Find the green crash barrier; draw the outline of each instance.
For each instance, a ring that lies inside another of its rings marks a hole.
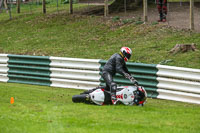
[[[24,64],[29,65],[34,65],[45,66],[49,66],[50,62],[51,62],[49,58],[49,56],[37,56],[21,55],[8,55],[9,60],[8,61],[9,64],[19,64],[26,65]]]
[[[21,83],[39,85],[45,85],[49,86],[51,85],[50,76],[51,73],[49,64],[51,63],[51,62],[48,56],[37,56],[19,55],[8,55],[9,60],[8,61],[8,69],[9,67],[8,75],[9,79],[8,82]]]
[[[79,89],[90,89],[94,88],[99,85],[106,85],[103,79],[101,76],[103,67],[107,61],[105,60],[100,60],[86,59],[88,60],[70,58],[58,57],[40,56],[18,55],[14,55],[0,54],[1,64],[0,81],[3,82],[22,83],[26,84],[41,85],[59,87]],[[129,71],[139,83],[139,85],[143,86],[147,92],[148,97],[178,101],[191,103],[195,103],[200,104],[199,86],[200,86],[200,69],[195,69],[178,67],[161,65],[127,62],[127,67]],[[118,85],[129,86],[133,84],[130,81],[119,74],[114,75],[114,80]],[[96,80],[91,80],[93,78]]]

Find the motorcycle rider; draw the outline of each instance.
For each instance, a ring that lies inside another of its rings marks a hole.
[[[167,10],[167,0],[156,0],[157,2],[157,8],[160,15],[160,20],[159,18],[158,22],[166,22]]]
[[[106,84],[106,89],[110,91],[111,93],[111,100],[113,104],[116,104],[117,100],[116,95],[117,84],[113,81],[113,76],[117,73],[121,74],[122,75],[126,78],[130,79],[136,84],[138,84],[136,80],[132,77],[126,66],[126,63],[130,58],[132,54],[132,50],[130,48],[126,47],[122,47],[120,50],[120,53],[117,53],[113,54],[104,66],[102,72],[102,76]]]

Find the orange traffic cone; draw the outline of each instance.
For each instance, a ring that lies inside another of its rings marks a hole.
[[[11,97],[10,102],[12,105],[14,102],[14,97]]]

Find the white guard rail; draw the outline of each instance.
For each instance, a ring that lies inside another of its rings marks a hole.
[[[0,54],[0,82],[7,82],[8,80],[7,74],[8,75],[7,73],[9,69],[7,66],[8,66],[7,61],[8,63],[8,59],[7,54]]]
[[[99,70],[100,64],[98,62],[101,60],[97,59],[99,60],[95,59],[86,59],[72,58],[68,58],[54,57],[50,57],[51,62],[50,64],[51,68],[59,67],[60,68],[78,69],[89,70]]]
[[[0,82],[7,82],[9,80],[7,76],[7,74],[0,74]]]
[[[158,77],[157,79],[159,82],[157,86],[158,88],[158,90],[157,90],[159,94],[157,98],[171,100],[179,101],[184,102],[195,103],[200,104],[200,70],[198,69],[185,68],[179,67],[167,66],[161,65],[157,65],[157,67],[159,70],[157,73]]]
[[[76,80],[60,79],[56,78],[52,78],[50,79],[52,83],[50,86],[55,87],[70,88],[79,89],[83,89],[87,90],[92,89],[100,85],[100,84],[101,83],[97,82],[84,81]]]
[[[70,58],[50,57],[51,62],[50,65],[50,70],[51,72],[50,79],[52,83],[51,86],[56,87],[70,88],[81,89],[87,89],[85,90],[91,89],[96,87],[101,84],[100,83],[99,78],[100,80],[99,69],[100,67],[99,60],[93,59],[86,59]]]
[[[162,99],[177,101],[184,102],[199,104],[200,104],[200,95],[196,94],[183,92],[174,91],[159,89],[157,91],[159,92],[159,96],[158,94],[157,98]]]
[[[7,64],[8,59],[7,54],[0,54],[0,64]]]
[[[161,77],[168,77],[178,79],[189,80],[196,81],[200,81],[200,69],[195,69],[187,68],[179,67],[169,66],[161,65],[157,65],[157,67],[159,70],[157,73],[158,76]]]

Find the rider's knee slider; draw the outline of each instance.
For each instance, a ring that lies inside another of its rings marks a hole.
[[[111,84],[111,89],[112,91],[116,91],[117,87],[117,84],[113,82]]]

